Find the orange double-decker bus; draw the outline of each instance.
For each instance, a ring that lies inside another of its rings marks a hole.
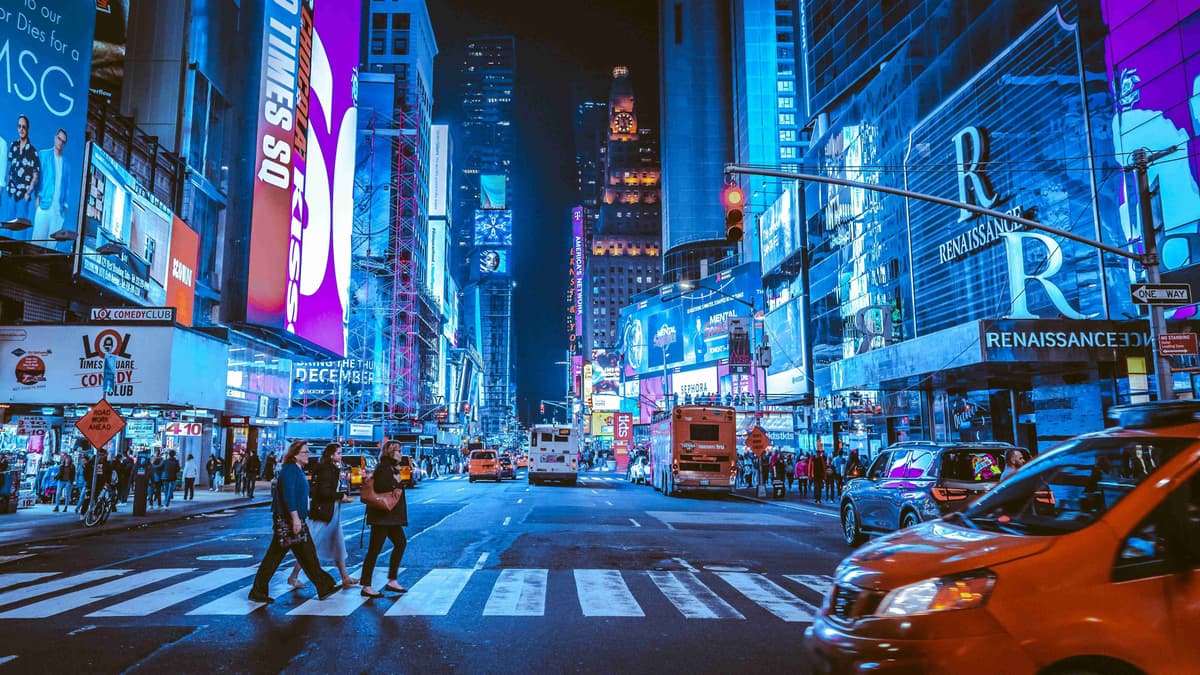
[[[653,487],[672,497],[685,490],[730,490],[733,484],[736,468],[736,416],[734,408],[721,406],[687,405],[678,406],[652,424],[649,460],[649,469]]]

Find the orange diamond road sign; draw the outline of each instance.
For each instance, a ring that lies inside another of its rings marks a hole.
[[[125,422],[119,414],[106,400],[102,399],[92,407],[85,416],[76,422],[76,427],[94,447],[101,448],[106,444],[124,428]]]
[[[756,455],[762,455],[770,444],[770,438],[761,426],[756,426],[749,433],[746,438],[745,445]]]

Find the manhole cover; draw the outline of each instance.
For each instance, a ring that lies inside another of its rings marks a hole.
[[[744,572],[748,571],[748,568],[739,566],[705,565],[704,565],[703,569],[714,572]]]
[[[251,554],[216,554],[214,555],[197,556],[197,560],[202,561],[230,561],[247,559],[253,557]]]

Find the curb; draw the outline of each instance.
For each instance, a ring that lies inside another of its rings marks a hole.
[[[268,500],[229,504],[218,507],[206,508],[188,512],[178,512],[174,514],[161,514],[152,520],[133,521],[116,524],[107,523],[99,528],[84,528],[81,522],[77,522],[78,530],[71,530],[50,534],[35,533],[29,538],[4,544],[2,548],[19,547],[50,542],[78,539],[143,528],[154,525],[175,522],[202,515],[230,510],[239,510],[262,506],[268,506],[272,503]]]
[[[766,499],[740,494],[736,492],[731,492],[732,496],[744,500],[767,505],[771,505],[780,507],[795,511],[825,516],[833,518],[840,518],[840,514],[815,506],[808,506],[796,504],[792,504],[782,500]]]

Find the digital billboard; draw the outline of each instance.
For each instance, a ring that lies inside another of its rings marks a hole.
[[[430,152],[429,197],[428,216],[432,218],[437,217],[447,217],[447,210],[449,186],[449,157],[450,153],[449,140],[449,126],[444,124],[435,124],[430,126]]]
[[[512,212],[508,210],[476,210],[474,217],[475,231],[474,240],[475,246],[483,246],[496,247],[512,245]]]
[[[583,209],[580,205],[572,208],[572,273],[575,291],[573,299],[575,323],[575,334],[578,342],[582,338],[584,321],[583,312],[583,289],[586,285],[585,281],[585,260],[583,222]]]
[[[98,146],[91,145],[83,229],[80,276],[96,283],[128,300],[147,306],[162,306],[166,305],[170,245],[174,216],[169,207],[161,202],[135,179],[128,171]]]
[[[94,0],[0,0],[0,88],[9,95],[5,99],[9,113],[0,117],[0,217],[0,237],[28,241],[47,248],[69,251],[80,217],[80,197],[85,154],[85,125],[96,9]]]
[[[449,244],[447,236],[447,222],[440,218],[428,218],[428,272],[426,276],[426,286],[435,300],[439,308],[443,307],[445,295],[447,257]]]
[[[620,349],[625,358],[626,375],[639,375],[658,372],[665,368],[707,364],[729,357],[729,320],[736,316],[751,315],[751,305],[761,307],[761,280],[759,263],[748,263],[729,271],[707,277],[693,283],[696,287],[663,300],[659,298],[645,300],[622,309]]]
[[[802,240],[800,229],[797,193],[795,183],[789,183],[777,199],[759,218],[760,240],[763,271],[769,272],[778,267],[783,261],[800,247]]]
[[[166,305],[177,308],[176,321],[186,326],[192,326],[195,289],[195,273],[197,268],[200,242],[199,235],[182,221],[178,216],[174,216],[170,240],[170,254],[168,264],[168,278],[166,292]]]
[[[506,179],[504,175],[490,174],[480,174],[481,209],[506,209]]]
[[[773,395],[801,395],[809,393],[810,388],[805,367],[806,349],[802,298],[794,297],[765,316],[764,326],[772,352],[772,364],[768,371],[769,392]]]
[[[485,275],[500,274],[509,274],[509,268],[508,264],[509,256],[509,251],[506,249],[483,249],[479,251],[477,260],[478,264],[478,271],[481,276]]]
[[[358,59],[358,39],[361,9],[348,3],[322,2],[315,14],[309,4],[290,0],[268,0],[264,18],[255,163],[254,201],[251,218],[246,317],[248,322],[279,329],[340,355],[345,353],[353,206],[357,115],[355,99]]]
[[[620,353],[614,350],[598,349],[593,349],[591,357],[592,367],[592,390],[594,394],[618,394],[620,385]]]

